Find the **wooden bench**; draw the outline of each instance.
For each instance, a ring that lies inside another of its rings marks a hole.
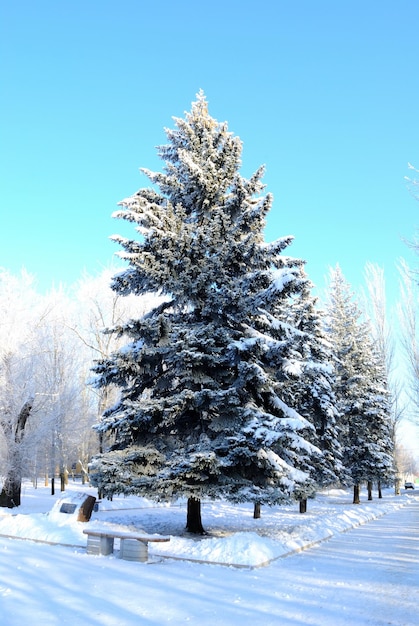
[[[148,558],[148,542],[165,542],[170,541],[170,537],[155,535],[148,535],[108,529],[87,529],[82,532],[88,536],[87,543],[87,554],[108,555],[113,553],[114,549],[114,539],[120,539],[120,558],[127,560],[147,562]]]

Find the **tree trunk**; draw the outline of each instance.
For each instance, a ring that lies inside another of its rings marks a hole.
[[[187,504],[187,520],[186,531],[196,534],[205,534],[205,531],[202,525],[201,516],[201,500],[193,497],[189,497]]]
[[[255,502],[254,505],[254,509],[253,518],[255,519],[259,519],[261,516],[261,503],[259,502]]]
[[[368,495],[368,501],[373,500],[372,492],[373,486],[372,481],[368,481],[367,485]]]
[[[307,511],[307,499],[305,498],[306,499],[301,499],[299,502],[299,510],[300,514],[306,513]]]
[[[361,485],[357,484],[355,486],[354,484],[354,489],[353,504],[360,504],[360,486]]]
[[[20,445],[23,439],[25,427],[33,405],[33,399],[29,399],[23,406],[19,414],[15,430],[14,440],[11,444],[10,465],[4,483],[3,488],[0,494],[0,507],[14,508],[20,506],[21,502],[22,463]]]
[[[65,474],[64,470],[61,470],[60,473],[60,491],[63,492],[65,491],[66,483]]]
[[[378,481],[377,485],[378,491],[378,498],[381,499],[382,497],[381,481]]]

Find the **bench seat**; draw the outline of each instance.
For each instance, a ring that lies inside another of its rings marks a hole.
[[[114,549],[114,539],[120,539],[120,558],[128,560],[147,562],[148,558],[148,542],[165,542],[170,541],[170,537],[158,535],[149,535],[142,533],[136,533],[128,531],[120,531],[109,529],[86,529],[82,532],[87,535],[87,554],[108,555],[113,553]]]

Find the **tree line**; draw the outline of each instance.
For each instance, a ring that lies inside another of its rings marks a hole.
[[[159,147],[163,171],[142,170],[150,184],[121,202],[116,217],[130,222],[136,228],[132,238],[114,236],[129,267],[113,279],[112,288],[120,295],[152,293],[163,300],[144,316],[128,320],[113,331],[126,340],[122,348],[95,365],[97,389],[119,388],[118,401],[106,410],[97,429],[107,441],[107,448],[91,462],[91,479],[104,495],[119,493],[145,495],[160,500],[187,498],[187,530],[203,533],[200,505],[203,498],[253,502],[257,516],[261,505],[272,505],[295,499],[304,512],[308,498],[327,485],[354,484],[354,502],[359,502],[360,483],[387,483],[394,478],[394,404],[389,386],[389,359],[384,345],[373,339],[371,324],[363,318],[338,267],[333,270],[327,311],[320,311],[302,261],[287,253],[293,237],[282,237],[268,244],[264,238],[265,223],[274,199],[264,191],[262,166],[249,179],[240,175],[242,142],[208,114],[206,96],[201,92],[184,118],[175,118],[175,128],[166,130],[168,143]]]
[[[75,470],[87,478],[89,460],[100,448],[98,436],[92,428],[114,395],[112,389],[99,391],[90,385],[92,363],[95,358],[104,357],[118,345],[116,338],[103,331],[126,316],[133,307],[134,298],[122,299],[111,291],[109,284],[113,270],[106,269],[98,276],[85,276],[70,289],[60,288],[42,296],[38,291],[35,277],[24,271],[15,276],[5,269],[0,271],[0,476],[4,477],[0,495],[0,505],[12,508],[20,504],[21,478],[26,476],[36,482],[41,476],[54,492],[56,475],[60,480],[60,489],[64,489],[68,473]],[[142,306],[148,306],[146,298],[134,306],[139,313]]]
[[[19,506],[21,476],[60,475],[62,488],[69,466],[77,462],[104,498],[120,493],[141,495],[160,501],[187,499],[187,528],[192,532],[202,532],[201,501],[206,498],[253,503],[256,517],[262,507],[296,500],[304,513],[307,499],[326,486],[354,485],[354,502],[358,502],[361,483],[389,484],[398,473],[395,462],[396,426],[401,414],[399,390],[392,377],[393,347],[386,316],[383,277],[379,267],[367,267],[367,307],[359,304],[339,267],[331,269],[327,300],[320,304],[312,294],[312,285],[301,260],[288,255],[291,237],[265,242],[264,225],[274,199],[264,192],[262,167],[247,179],[240,174],[242,142],[209,115],[205,96],[200,92],[189,113],[167,132],[168,144],[158,149],[164,164],[162,173],[143,169],[151,184],[123,201],[116,216],[133,224],[133,238],[115,237],[128,268],[118,273],[107,271],[97,278],[85,276],[70,293],[61,289],[40,297],[30,275],[12,276],[5,270],[0,275],[1,338],[0,401],[0,471],[4,478],[0,506]],[[399,315],[416,315],[408,294]],[[405,290],[416,285],[405,272]]]

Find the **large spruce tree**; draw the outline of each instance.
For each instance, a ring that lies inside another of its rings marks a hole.
[[[270,504],[281,503],[313,489],[311,475],[298,468],[309,467],[315,449],[303,435],[314,428],[281,398],[280,376],[292,347],[294,328],[279,321],[274,312],[307,284],[301,273],[302,262],[282,254],[293,238],[287,237],[270,244],[264,241],[265,218],[272,204],[271,195],[263,195],[262,167],[249,180],[239,175],[242,142],[227,130],[227,125],[211,118],[202,91],[183,120],[175,117],[176,129],[167,131],[168,144],[158,149],[165,168],[159,173],[142,170],[152,184],[122,202],[116,217],[133,222],[138,234],[134,239],[114,237],[124,250],[119,254],[130,266],[113,279],[113,289],[120,294],[158,294],[162,301],[150,313],[112,330],[127,338],[125,347],[95,366],[98,387],[112,384],[120,388],[120,400],[106,411],[98,428],[109,443],[109,448],[94,459],[90,467],[92,480],[106,497],[116,493],[143,495],[159,501],[188,498],[188,530],[201,533],[200,499],[205,498]]]
[[[331,271],[328,311],[328,333],[334,349],[337,370],[336,387],[337,402],[341,416],[341,427],[345,466],[349,470],[354,486],[354,503],[359,503],[359,491],[361,482],[387,482],[394,476],[393,459],[393,446],[391,434],[391,407],[384,365],[378,350],[374,345],[369,323],[362,319],[361,311],[354,299],[354,295],[339,266]]]

